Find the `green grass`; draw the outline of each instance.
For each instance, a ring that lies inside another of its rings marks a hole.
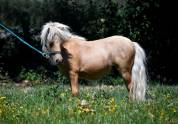
[[[69,86],[57,86],[56,84],[48,85],[38,85],[31,87],[20,87],[13,85],[6,85],[0,86],[0,124],[6,123],[10,124],[14,123],[21,124],[80,124],[151,124],[174,124],[178,123],[178,86],[162,86],[164,85],[150,86],[147,95],[147,101],[138,103],[129,101],[127,96],[128,96],[125,86],[83,86],[83,84],[80,88],[80,97],[72,97],[71,92]],[[88,103],[88,105],[81,105],[81,100],[86,100]]]

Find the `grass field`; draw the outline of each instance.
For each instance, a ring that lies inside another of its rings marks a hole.
[[[107,86],[103,85],[93,86],[80,86],[80,97],[72,97],[71,92],[69,86],[59,86],[55,84],[47,85],[38,85],[31,87],[22,87],[16,86],[12,84],[6,85],[0,85],[0,124],[11,124],[15,123],[20,124],[81,124],[174,124],[178,123],[178,86],[164,86],[162,85],[150,86],[147,95],[147,101],[138,103],[129,101],[127,95],[128,95],[125,86]]]

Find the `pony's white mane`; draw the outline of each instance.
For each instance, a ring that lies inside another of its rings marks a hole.
[[[86,39],[77,35],[71,33],[70,31],[70,27],[61,23],[55,22],[49,22],[45,24],[42,29],[41,36],[41,43],[44,44],[47,42],[51,41],[55,35],[59,36],[60,39],[64,41],[65,41],[72,37],[77,38],[81,40],[86,40]]]

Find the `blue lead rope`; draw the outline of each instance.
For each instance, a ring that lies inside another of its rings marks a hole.
[[[32,46],[28,43],[18,36],[13,32],[2,24],[0,22],[0,26],[4,28],[4,29],[10,33],[18,39],[23,43],[26,45],[40,54],[44,57],[45,57],[49,54],[47,53],[45,53],[39,50]]]

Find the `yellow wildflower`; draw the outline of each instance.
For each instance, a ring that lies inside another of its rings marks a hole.
[[[49,110],[47,109],[43,109],[42,112],[42,114],[45,114],[49,112]]]
[[[173,113],[176,113],[176,108],[172,108]]]
[[[115,102],[115,99],[113,98],[111,98],[111,102]]]
[[[0,117],[3,112],[0,108]]]
[[[60,96],[63,97],[65,96],[65,93],[61,93]]]
[[[72,114],[74,112],[72,108],[69,107],[68,110],[69,114]]]
[[[109,112],[115,112],[117,107],[114,97],[113,99],[112,97],[109,101],[107,106],[106,107]]]
[[[1,95],[0,100],[3,100],[7,98],[3,96],[2,96]]]
[[[72,100],[71,96],[68,101],[71,102]]]
[[[160,116],[160,120],[164,118],[165,112],[162,110],[161,109]]]
[[[167,99],[171,99],[172,98],[170,94],[167,94],[166,97]]]
[[[82,100],[78,105],[78,109],[79,109],[78,111],[79,115],[81,113],[89,113],[89,112],[94,114],[95,110],[91,109],[91,108],[89,104],[86,100]]]

